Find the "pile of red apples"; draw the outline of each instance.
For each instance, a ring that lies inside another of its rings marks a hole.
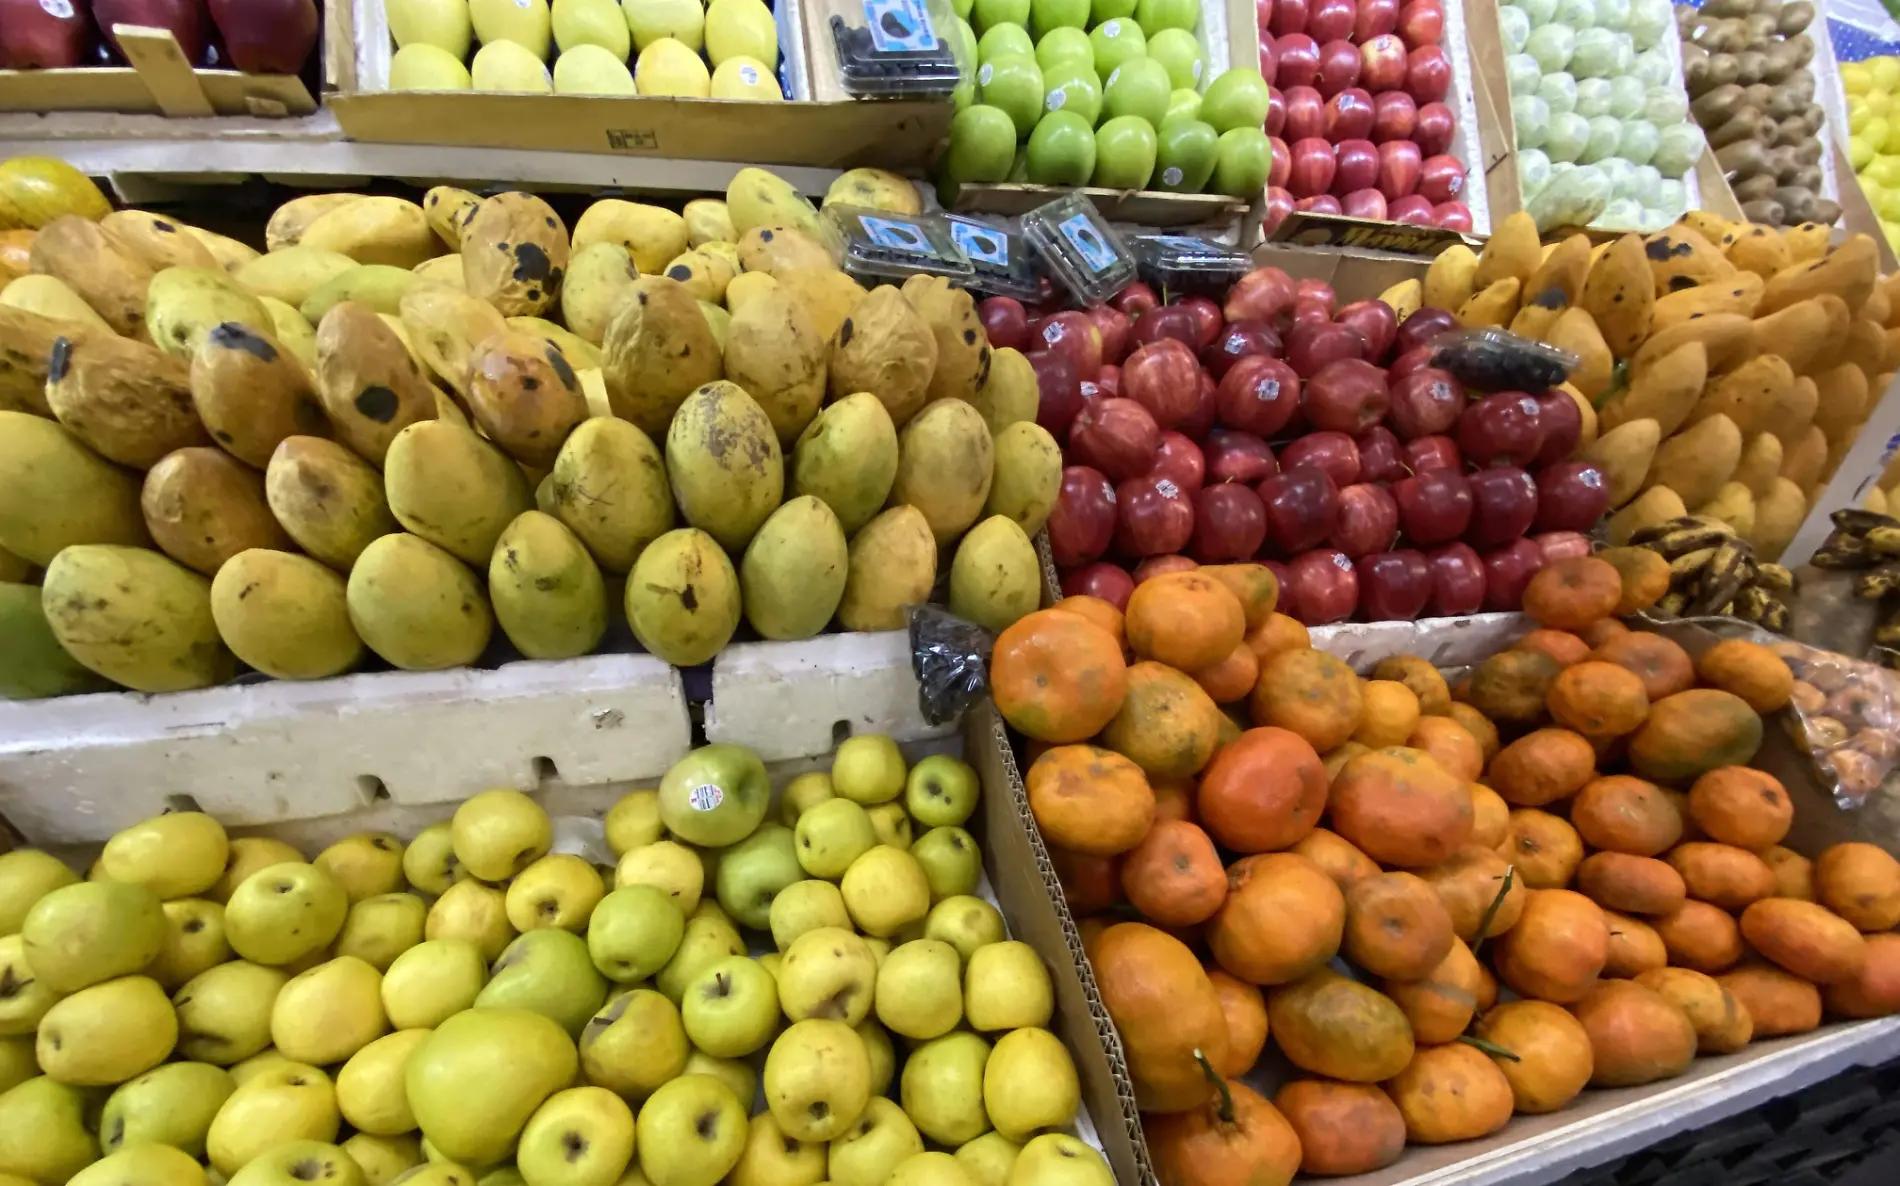
[[[1163,305],[1147,285],[1135,283],[1102,307],[1030,317],[1013,299],[992,297],[979,307],[993,345],[1024,349],[1039,379],[1039,423],[1064,444],[1066,469],[1047,531],[1065,594],[1093,594],[1121,607],[1137,583],[1160,572],[1255,559],[1270,565],[1282,582],[1281,610],[1312,626],[1346,620],[1404,620],[1516,609],[1529,579],[1549,560],[1590,552],[1589,532],[1608,508],[1606,477],[1595,464],[1570,459],[1580,440],[1583,413],[1568,392],[1473,392],[1435,363],[1435,341],[1458,327],[1449,311],[1423,308],[1400,323],[1390,305],[1366,299],[1338,307],[1332,286],[1264,266],[1245,275],[1219,303],[1200,295]]]
[[[1452,82],[1452,62],[1442,44],[1446,0],[1256,0],[1262,76],[1270,83],[1270,104],[1265,126],[1272,149],[1265,227],[1270,232],[1293,209],[1470,232],[1473,214],[1460,198],[1467,180],[1466,164],[1451,153],[1457,123],[1446,101]]]

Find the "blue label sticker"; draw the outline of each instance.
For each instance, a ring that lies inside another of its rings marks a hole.
[[[954,221],[949,224],[952,238],[973,262],[1005,268],[1009,266],[1010,258],[1007,236],[1001,232],[966,222]]]
[[[1058,224],[1058,229],[1079,255],[1092,272],[1099,274],[1113,267],[1117,261],[1115,249],[1104,239],[1088,214],[1076,214]]]
[[[876,51],[880,53],[931,51],[939,48],[939,41],[921,0],[863,0],[862,4]]]
[[[879,247],[931,258],[939,258],[922,229],[916,224],[910,222],[863,215],[858,219],[870,241]]]

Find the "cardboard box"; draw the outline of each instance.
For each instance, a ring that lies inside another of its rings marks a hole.
[[[278,117],[312,114],[318,106],[298,76],[252,75],[232,70],[193,69],[174,38],[167,30],[121,25],[116,29],[130,67],[19,70],[0,70],[0,112],[36,112],[82,111],[160,114],[173,117],[243,116]]]

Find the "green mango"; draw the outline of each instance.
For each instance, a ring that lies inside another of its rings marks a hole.
[[[211,610],[221,636],[241,660],[260,671],[280,679],[304,680],[328,678],[352,669],[362,658],[363,645],[350,622],[345,580],[336,573],[306,556],[254,547],[236,555],[219,568],[211,587]]]
[[[22,412],[0,411],[0,548],[34,565],[46,566],[61,549],[74,544],[147,545],[150,541],[140,506],[140,482],[133,473],[102,460],[57,421]]]
[[[488,568],[489,590],[499,624],[519,651],[529,659],[564,659],[591,653],[607,630],[607,599],[601,571],[578,537],[558,519],[540,511],[528,511],[515,518],[497,543]]]
[[[790,488],[795,495],[814,495],[830,506],[846,536],[853,535],[884,507],[897,473],[899,448],[897,431],[885,405],[873,394],[859,391],[826,407],[803,431],[794,448]]]
[[[111,689],[111,685],[76,661],[62,649],[47,622],[42,606],[41,590],[34,586],[0,583],[0,699],[32,699]]]
[[[949,602],[952,612],[997,633],[1040,606],[1042,569],[1033,546],[1021,527],[1003,515],[994,515],[973,527],[958,545],[951,567]]]
[[[449,553],[413,535],[398,533],[379,537],[365,549],[350,572],[346,596],[351,621],[365,644],[394,666],[407,670],[436,670],[469,665],[481,655],[492,635],[493,621],[488,600],[474,573]]]
[[[848,567],[847,540],[836,516],[823,500],[806,494],[787,502],[768,518],[747,547],[739,570],[745,615],[760,636],[774,640],[805,639],[820,633],[833,616],[844,593]]]
[[[663,534],[643,551],[626,583],[626,612],[637,639],[646,650],[674,666],[692,666],[710,661],[730,640],[742,615],[739,581],[728,556],[713,537],[695,528],[682,528]]]
[[[54,557],[45,574],[42,598],[50,628],[66,652],[89,669],[122,686],[141,692],[181,691],[221,684],[236,675],[236,662],[219,637],[210,604],[210,581],[158,553],[145,549],[103,544],[70,546]]]
[[[697,387],[673,415],[665,445],[668,477],[683,517],[731,551],[740,551],[783,498],[783,459],[777,435],[764,409],[736,384],[721,380]]]

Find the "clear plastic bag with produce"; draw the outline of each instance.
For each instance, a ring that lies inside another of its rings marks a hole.
[[[970,705],[988,693],[988,664],[996,637],[986,630],[959,617],[940,606],[925,603],[911,608],[908,626],[913,670],[919,685],[919,704],[923,717],[934,726],[958,720]]]
[[[1816,648],[1786,639],[1770,645],[1788,664],[1797,680],[1784,726],[1794,745],[1810,754],[1816,773],[1843,808],[1859,808],[1891,777],[1900,759],[1900,676],[1872,662]]]

